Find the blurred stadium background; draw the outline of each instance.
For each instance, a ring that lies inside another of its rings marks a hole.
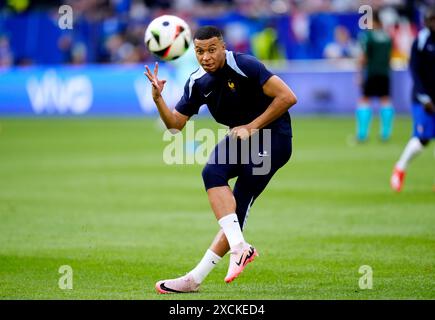
[[[147,83],[140,73],[144,63],[153,61],[143,42],[144,30],[153,18],[166,13],[175,14],[185,19],[194,31],[199,25],[213,24],[218,26],[224,31],[228,49],[252,54],[264,61],[290,84],[302,102],[294,109],[294,113],[345,114],[353,113],[360,92],[355,79],[355,60],[359,52],[357,41],[359,30],[358,23],[361,16],[357,9],[362,5],[369,5],[376,9],[383,8],[381,12],[385,27],[394,38],[393,67],[393,101],[398,113],[408,113],[410,104],[410,79],[406,71],[409,50],[416,33],[422,26],[422,11],[425,1],[330,1],[286,1],[282,0],[226,1],[201,1],[197,0],[155,1],[116,0],[110,1],[51,1],[7,0],[0,7],[0,69],[2,73],[0,114],[16,113],[37,115],[100,114],[153,114],[157,113],[148,94]],[[195,58],[191,52],[181,60],[164,65],[161,75],[168,78],[167,98],[171,105],[177,101],[186,78],[195,68]],[[70,4],[73,10],[73,29],[59,29],[59,7],[63,4]],[[110,90],[113,85],[117,90]]]
[[[264,255],[231,288],[222,282],[227,262],[222,263],[206,282],[200,295],[185,295],[181,299],[435,299],[434,258],[434,236],[433,149],[418,158],[401,195],[391,193],[388,182],[392,167],[411,133],[411,81],[407,66],[411,44],[422,24],[422,10],[435,1],[388,0],[366,1],[334,0],[222,0],[94,0],[56,1],[0,0],[0,299],[64,298],[69,299],[157,299],[152,286],[158,279],[179,276],[197,263],[217,228],[203,191],[200,166],[166,166],[162,159],[162,131],[142,66],[155,63],[143,43],[144,30],[152,19],[163,14],[174,14],[186,20],[194,31],[199,25],[214,24],[223,30],[228,49],[256,55],[286,81],[298,96],[298,103],[291,111],[294,129],[294,156],[253,208],[246,234]],[[353,114],[360,94],[357,78],[358,36],[361,4],[380,9],[384,27],[393,36],[392,85],[393,103],[399,116],[395,122],[392,140],[386,144],[377,140],[377,119],[373,124],[369,143],[355,146]],[[163,95],[172,107],[178,100],[187,77],[197,66],[191,50],[178,60],[161,64],[160,77],[169,80]],[[374,268],[374,290],[360,290],[358,268],[366,263]],[[74,269],[74,290],[60,290],[58,267],[66,264]],[[73,29],[59,29],[59,7],[65,3],[73,8]],[[218,128],[202,109],[203,117],[197,117],[196,126]],[[174,226],[168,235],[167,224]]]

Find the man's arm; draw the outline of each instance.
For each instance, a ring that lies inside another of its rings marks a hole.
[[[168,130],[172,130],[170,129],[182,130],[189,119],[189,117],[184,115],[180,113],[175,109],[171,111],[168,107],[161,94],[162,91],[167,80],[158,80],[158,63],[156,63],[153,74],[147,65],[144,73],[152,84],[152,93],[153,99],[156,105],[159,112],[160,116]]]
[[[357,84],[360,86],[362,86],[364,82],[364,74],[367,63],[367,56],[365,52],[361,52],[357,59],[357,70],[356,74],[357,78]]]
[[[251,122],[250,125],[252,129],[261,129],[277,119],[286,112],[287,112],[290,107],[297,103],[297,98],[293,92],[279,77],[275,75],[268,79],[263,86],[263,92],[268,96],[274,98],[270,105],[265,111],[265,112]]]
[[[273,98],[272,102],[264,112],[250,123],[246,125],[236,127],[231,130],[231,136],[246,139],[256,131],[263,128],[277,119],[286,112],[287,112],[290,107],[297,103],[297,98],[293,92],[278,76],[274,75],[265,82],[263,86],[263,92],[268,96]]]
[[[356,75],[356,79],[358,86],[362,86],[364,82],[364,75],[365,69],[367,65],[368,58],[367,54],[368,50],[368,34],[367,32],[363,32],[358,35],[358,41],[360,49],[360,51],[359,55],[356,60],[356,66],[357,70]]]
[[[171,111],[166,104],[162,96],[161,95],[155,99],[153,98],[159,112],[160,116],[168,130],[175,129],[181,131],[184,127],[186,123],[189,119],[189,117],[182,114],[174,109]]]
[[[420,77],[420,70],[421,66],[420,57],[420,53],[418,49],[418,42],[414,41],[411,51],[410,65],[409,65],[416,92],[416,97],[419,102],[424,106],[425,110],[429,113],[435,113],[435,107],[433,102],[429,96],[426,92],[423,84]]]

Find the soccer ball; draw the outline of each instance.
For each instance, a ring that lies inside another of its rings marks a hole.
[[[148,26],[145,32],[145,36],[144,41],[149,51],[159,58],[167,61],[176,59],[185,53],[189,47],[191,40],[191,33],[190,28],[184,20],[174,15],[163,15],[153,20]]]

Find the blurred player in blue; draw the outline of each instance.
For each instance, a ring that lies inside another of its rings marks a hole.
[[[394,115],[394,109],[391,102],[390,95],[390,61],[392,50],[392,39],[383,29],[378,12],[373,12],[373,29],[365,32],[360,35],[360,41],[362,48],[362,53],[360,61],[363,82],[362,85],[363,94],[359,102],[356,112],[356,119],[357,129],[356,138],[358,142],[363,142],[367,140],[369,134],[373,111],[370,103],[372,98],[379,98],[381,106],[380,109],[380,137],[382,141],[386,141],[391,137]]]
[[[412,112],[414,125],[413,126],[413,136],[409,141],[406,146],[394,168],[390,181],[391,187],[394,191],[400,192],[402,190],[406,171],[409,162],[427,146],[430,140],[435,138],[435,39],[435,7],[431,7],[426,11],[425,18],[425,28],[419,32],[418,36],[414,42],[412,47],[410,63],[410,68],[414,84],[413,89],[413,101]]]
[[[258,254],[256,249],[245,241],[242,231],[251,207],[278,169],[289,161],[292,151],[292,134],[290,116],[287,110],[296,103],[296,98],[291,89],[277,76],[273,74],[260,62],[252,56],[226,50],[221,32],[213,26],[206,26],[198,29],[194,36],[194,49],[200,68],[190,75],[186,83],[183,96],[172,111],[167,106],[161,94],[166,80],[158,80],[158,64],[152,73],[147,66],[145,74],[152,85],[152,95],[161,117],[167,128],[182,130],[188,120],[199,111],[200,106],[205,104],[216,121],[229,127],[230,133],[216,146],[202,172],[203,181],[211,207],[221,228],[211,245],[197,266],[182,277],[157,282],[155,288],[160,293],[180,293],[197,291],[201,283],[226,253],[230,250],[231,254],[227,275],[224,280],[228,283],[234,280]],[[255,174],[256,164],[252,159],[245,161],[239,155],[243,142],[252,142],[258,137],[262,137],[265,132],[270,132],[270,143],[258,139],[258,157],[270,160],[270,169],[260,174]],[[233,191],[228,185],[228,181],[237,177]]]

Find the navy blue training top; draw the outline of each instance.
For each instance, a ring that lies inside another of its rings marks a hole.
[[[262,87],[267,80],[273,75],[261,62],[254,57],[249,55],[230,51],[226,51],[226,62],[224,67],[213,73],[208,73],[201,67],[193,73],[190,76],[186,83],[183,96],[177,104],[175,109],[182,114],[190,117],[197,114],[201,105],[206,104],[211,114],[216,121],[231,128],[242,125],[248,124],[264,112],[274,99],[264,94]],[[283,115],[265,127],[285,134],[292,135],[290,114],[286,111]]]
[[[435,103],[435,34],[432,34],[429,29],[425,28],[419,32],[417,39],[414,41],[411,52],[410,64],[410,68],[414,84],[413,89],[413,100],[423,104],[430,100]]]

